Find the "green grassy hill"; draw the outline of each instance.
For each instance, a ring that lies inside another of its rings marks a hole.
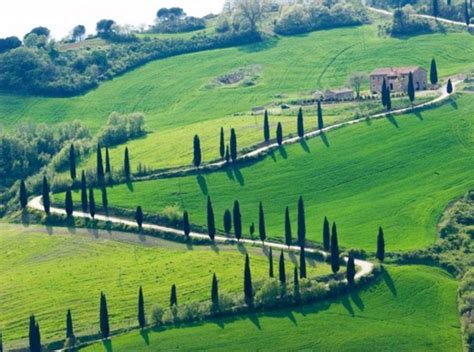
[[[436,237],[436,223],[441,213],[450,201],[474,186],[472,175],[474,158],[473,120],[474,96],[466,95],[439,108],[346,127],[327,134],[325,142],[320,138],[312,139],[303,144],[291,145],[250,166],[203,175],[134,183],[131,189],[124,184],[109,189],[109,204],[126,208],[141,205],[147,213],[162,212],[165,207],[175,205],[189,211],[191,222],[206,225],[206,196],[211,195],[219,228],[224,210],[231,207],[235,198],[240,201],[245,230],[253,222],[258,223],[258,203],[263,200],[266,216],[267,230],[272,237],[283,237],[284,207],[290,206],[294,229],[296,233],[296,206],[299,195],[304,195],[309,239],[321,242],[323,217],[327,216],[338,224],[340,243],[344,246],[374,251],[378,226],[384,226],[388,251],[419,249],[433,243]]]
[[[95,334],[98,330],[99,295],[102,290],[107,294],[112,329],[137,325],[136,312],[139,285],[143,286],[147,311],[154,304],[169,306],[170,288],[173,283],[177,285],[179,303],[209,300],[213,272],[219,277],[221,292],[241,292],[243,285],[243,273],[244,255],[235,248],[221,245],[216,249],[196,246],[189,247],[148,237],[140,238],[136,235],[130,234],[100,232],[94,235],[79,229],[73,234],[64,229],[53,228],[51,236],[42,228],[23,229],[17,226],[3,224],[0,233],[0,292],[0,323],[5,345],[11,347],[24,344],[28,334],[28,319],[30,314],[34,313],[41,327],[43,341],[64,338],[66,309],[72,310],[76,334]],[[246,248],[250,254],[252,271],[255,280],[268,276],[268,260],[261,249]],[[307,271],[311,277],[329,274],[331,269],[328,265],[311,261]],[[292,275],[293,265],[287,264],[288,275]]]
[[[397,351],[462,351],[459,333],[459,320],[456,307],[457,282],[439,269],[419,266],[390,267],[383,280],[370,288],[343,298],[298,309],[276,311],[265,315],[260,314],[228,319],[164,330],[151,330],[141,334],[136,332],[114,338],[106,348],[100,343],[84,349],[84,351],[119,351],[197,350],[220,350],[229,348],[230,343],[232,350],[311,350],[334,351],[366,351],[370,350]]]

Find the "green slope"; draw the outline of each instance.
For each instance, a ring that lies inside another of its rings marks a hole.
[[[216,321],[161,331],[152,330],[141,334],[135,332],[112,339],[107,349],[101,344],[93,345],[83,351],[121,351],[196,350],[307,350],[334,351],[462,351],[456,304],[457,282],[439,269],[418,266],[389,267],[388,273],[382,281],[366,290],[336,300],[294,310],[283,310],[263,315],[255,315]]]
[[[320,242],[324,215],[338,224],[340,243],[344,246],[375,251],[375,240],[378,226],[384,226],[388,251],[408,250],[427,246],[435,241],[437,219],[449,201],[473,187],[474,144],[473,121],[474,96],[466,95],[454,102],[432,110],[342,128],[327,134],[327,145],[319,138],[310,140],[304,145],[292,145],[253,165],[231,171],[223,171],[198,177],[194,176],[134,183],[132,190],[123,184],[109,189],[109,204],[120,207],[143,206],[146,212],[160,212],[167,206],[176,204],[189,212],[192,223],[206,224],[206,201],[208,194],[212,197],[218,225],[222,229],[220,220],[225,209],[231,207],[235,199],[240,200],[245,230],[253,222],[258,223],[258,202],[263,201],[266,213],[267,232],[273,237],[283,237],[284,207],[290,206],[292,219],[296,222],[296,204],[299,195],[304,195],[309,239]],[[296,223],[292,226],[296,232]]]

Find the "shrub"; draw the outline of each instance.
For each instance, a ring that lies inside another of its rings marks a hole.
[[[164,310],[162,306],[158,305],[153,305],[150,315],[150,320],[154,326],[158,326],[162,324],[163,322]]]
[[[261,287],[256,290],[255,299],[256,303],[268,307],[274,306],[278,299],[280,291],[280,285],[277,279],[268,279],[264,281]]]
[[[106,126],[98,137],[100,145],[109,147],[124,143],[129,140],[143,136],[145,134],[144,127],[144,115],[141,113],[134,113],[127,115],[122,115],[116,112],[112,112],[110,115]]]

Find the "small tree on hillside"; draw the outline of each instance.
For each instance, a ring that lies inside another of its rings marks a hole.
[[[184,211],[183,216],[183,231],[186,238],[189,238],[190,232],[190,228],[189,215],[187,211]]]
[[[76,155],[75,151],[74,144],[71,144],[69,152],[69,156],[70,172],[70,176],[72,180],[75,180],[77,175],[76,172]]]
[[[285,214],[285,243],[289,248],[292,244],[292,234],[290,216],[289,211],[289,207],[286,207]]]
[[[247,253],[246,255],[244,271],[244,296],[245,302],[249,307],[253,306],[253,289],[251,273],[249,257]]]
[[[235,202],[234,200],[233,213],[233,217],[234,227],[235,237],[239,242],[242,236],[242,224],[239,201],[238,203],[237,199]]]
[[[211,295],[212,311],[215,312],[219,311],[219,297],[218,282],[215,272],[213,275],[211,291]]]
[[[264,117],[263,130],[264,136],[264,140],[265,142],[269,142],[270,138],[270,128],[269,123],[268,112],[269,111],[265,110]]]
[[[67,216],[68,217],[72,217],[74,209],[72,195],[71,189],[70,188],[66,191],[65,198],[65,209]]]
[[[146,323],[145,312],[144,299],[142,287],[141,285],[139,289],[138,300],[138,322],[141,329],[142,329],[145,327]]]
[[[237,159],[238,152],[237,151],[237,138],[236,133],[234,128],[231,129],[230,140],[230,154],[232,161],[236,161]]]
[[[230,234],[232,227],[232,217],[231,213],[227,208],[224,213],[223,222],[224,226],[224,230],[226,234],[226,235],[230,235]]]
[[[126,147],[124,153],[124,175],[127,180],[129,180],[131,176],[131,169],[130,165],[129,152],[128,147]]]
[[[193,147],[193,163],[196,168],[200,168],[199,167],[201,164],[202,158],[201,151],[200,140],[198,135],[196,135],[194,136]]]
[[[354,283],[356,272],[354,257],[352,253],[350,253],[347,261],[346,276],[347,281],[349,285],[353,285]]]
[[[109,317],[107,303],[106,295],[102,292],[101,291],[100,300],[100,331],[103,339],[107,339],[110,335]]]
[[[24,180],[21,180],[20,183],[19,194],[20,204],[22,209],[25,209],[27,206],[28,200],[28,196],[26,186]]]
[[[448,79],[447,88],[447,92],[448,94],[452,94],[453,90],[453,86],[451,80],[452,79]]]
[[[99,143],[97,146],[97,179],[99,183],[103,183],[104,181],[104,171],[103,160],[102,156],[101,147]]]
[[[81,176],[81,208],[84,213],[87,213],[88,211],[88,205],[87,188],[87,184],[84,170],[83,169]]]
[[[285,285],[286,281],[285,261],[283,250],[281,250],[279,261],[279,280],[281,284],[281,285]]]
[[[317,105],[317,111],[318,125],[318,129],[321,130],[324,128],[323,113],[322,111],[321,100],[318,100]]]
[[[281,146],[283,143],[283,133],[282,126],[280,122],[279,121],[277,126],[276,133],[276,137],[278,145]]]
[[[108,214],[108,201],[107,190],[105,186],[102,186],[101,192],[102,196],[102,208],[106,215]]]
[[[438,82],[438,76],[436,60],[433,58],[431,62],[430,71],[430,80],[431,84],[436,85]]]
[[[229,145],[227,145],[226,148],[225,155],[225,159],[226,163],[229,163],[231,159],[230,154]]]
[[[260,240],[264,243],[266,239],[266,232],[265,219],[263,207],[263,203],[261,202],[260,201],[259,208],[259,232]]]
[[[330,225],[328,220],[326,216],[324,219],[323,226],[323,247],[325,251],[329,251],[330,247]]]
[[[170,301],[170,307],[177,306],[178,304],[177,295],[177,291],[176,286],[174,283],[171,288]]]
[[[306,232],[305,215],[304,204],[302,196],[301,195],[298,201],[298,243],[301,247],[305,245]]]
[[[377,251],[376,255],[378,259],[382,262],[384,261],[385,253],[385,248],[384,233],[382,227],[379,227],[379,229],[377,239]]]
[[[221,158],[224,159],[225,155],[225,140],[224,129],[225,128],[221,127],[220,134],[220,147],[219,149]]]
[[[335,274],[339,271],[340,267],[339,259],[339,250],[337,232],[336,223],[334,222],[332,227],[331,242],[331,267],[334,274]]]
[[[215,236],[216,232],[215,224],[215,220],[213,208],[210,196],[208,196],[207,207],[207,221],[208,233],[211,240],[214,241]]]
[[[304,122],[303,111],[301,107],[298,112],[297,121],[297,132],[299,137],[302,138],[304,137]]]
[[[306,259],[305,248],[303,245],[300,249],[300,276],[301,278],[305,278],[307,277],[306,266]]]
[[[141,206],[137,206],[135,216],[136,222],[138,226],[139,230],[142,230],[143,222],[143,213],[142,208]]]
[[[47,215],[50,215],[50,189],[46,176],[43,177],[42,190],[42,197],[44,210]]]
[[[356,94],[356,98],[359,99],[362,85],[367,78],[367,75],[364,73],[357,72],[353,73],[349,79],[349,84],[354,90]]]
[[[89,191],[89,212],[91,216],[91,217],[93,220],[96,214],[96,208],[94,194],[93,188],[90,188]]]
[[[272,248],[270,246],[268,258],[269,262],[269,277],[272,278],[274,277],[274,273],[273,260]]]
[[[249,227],[249,233],[252,238],[253,238],[253,236],[255,232],[255,225],[256,224],[252,223],[251,224]]]

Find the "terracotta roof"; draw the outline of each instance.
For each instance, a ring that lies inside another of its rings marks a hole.
[[[424,70],[422,67],[418,66],[409,66],[407,67],[398,67],[392,68],[394,67],[388,68],[378,68],[374,70],[369,74],[372,75],[382,75],[393,76],[397,76],[401,74],[408,74],[417,70],[420,69]]]

